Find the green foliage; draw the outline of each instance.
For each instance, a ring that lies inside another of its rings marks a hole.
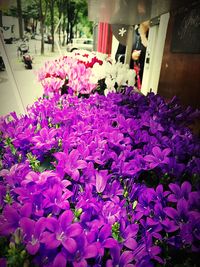
[[[17,155],[16,154],[17,151],[12,142],[12,140],[9,136],[8,138],[6,138],[5,142],[5,146],[10,148],[11,151],[13,155]]]
[[[21,242],[21,233],[19,229],[17,229],[14,234],[13,233],[10,243],[6,237],[0,237],[0,258],[4,258],[6,259],[7,267],[22,267],[29,266],[29,257],[30,257],[27,253],[24,246]]]
[[[28,0],[26,3],[27,4],[23,6],[23,17],[27,19],[34,18],[32,19],[38,20],[39,18],[39,12],[38,3],[33,1],[29,2]]]
[[[33,171],[39,171],[40,163],[39,159],[38,161],[36,157],[37,156],[32,155],[31,151],[30,153],[26,153],[28,154],[26,155],[28,160],[29,160],[30,167],[31,167]]]

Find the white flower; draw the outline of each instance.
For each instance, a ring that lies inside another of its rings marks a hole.
[[[108,89],[112,90],[113,89],[115,84],[115,80],[113,78],[113,80],[109,78],[106,78],[105,81],[105,83]]]
[[[135,70],[131,69],[128,71],[127,78],[128,76],[128,85],[130,86],[134,86],[135,82],[135,79],[136,75]]]

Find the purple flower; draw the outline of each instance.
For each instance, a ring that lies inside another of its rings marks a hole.
[[[69,209],[69,203],[68,199],[73,195],[73,193],[67,189],[65,189],[64,193],[62,187],[56,184],[54,186],[44,191],[43,195],[44,197],[43,204],[43,208],[49,209],[50,208],[54,215],[55,214],[59,214],[59,213],[61,209],[65,210]]]
[[[58,163],[56,167],[57,172],[61,175],[62,178],[65,173],[66,173],[70,176],[76,181],[79,180],[80,175],[79,170],[83,169],[87,167],[87,162],[83,160],[80,159],[80,153],[76,150],[72,150],[69,154],[62,152],[58,152],[54,154],[55,157],[58,161]]]
[[[147,165],[145,160],[144,159],[141,155],[136,155],[138,156],[134,159],[124,163],[124,169],[128,169],[129,167],[129,171],[126,171],[126,174],[128,174],[128,173],[132,175],[134,175],[138,173],[143,170],[147,169]]]
[[[157,146],[155,147],[153,147],[152,152],[153,155],[148,155],[144,157],[145,160],[150,163],[150,168],[152,168],[152,169],[160,165],[161,164],[168,164],[169,162],[169,158],[167,157],[171,151],[171,149],[170,148],[166,148],[163,150],[159,149],[161,148]]]
[[[192,188],[190,183],[186,181],[181,185],[181,188],[179,185],[171,183],[170,185],[169,183],[169,188],[170,188],[172,192],[173,193],[168,196],[168,201],[175,202],[176,202],[182,198],[183,198],[188,201],[191,190],[191,188]]]
[[[188,202],[184,199],[179,199],[177,203],[177,209],[170,207],[168,207],[164,208],[164,211],[168,217],[174,220],[177,224],[178,225],[185,223],[187,223],[189,218]]]
[[[110,198],[110,200],[114,201],[115,202],[119,201],[119,197],[123,195],[124,190],[120,184],[120,182],[116,180],[115,180],[111,183],[107,183],[106,189],[103,194],[103,199]]]
[[[147,266],[152,266],[147,264],[150,264],[150,260],[153,259],[157,261],[162,264],[165,262],[160,258],[159,254],[161,253],[161,249],[159,246],[155,246],[152,239],[152,235],[147,232],[146,231],[146,235],[142,238],[138,244],[137,248],[133,251],[134,259],[135,259],[137,263],[136,267],[137,266],[139,267],[142,262],[146,260]]]
[[[127,266],[125,267],[135,267],[133,266],[135,265],[130,263],[134,260],[134,256],[132,252],[130,251],[127,251],[123,252],[120,256],[118,260],[114,259],[110,260],[107,260],[106,265],[106,267],[111,267],[116,266],[123,267]]]
[[[157,239],[162,239],[162,237],[160,233],[163,228],[159,220],[156,220],[156,218],[147,217],[146,220],[142,218],[141,220],[140,218],[140,223],[143,227],[143,232],[145,236],[145,233],[149,233],[150,234]]]
[[[45,228],[45,218],[43,217],[41,217],[37,222],[32,220],[28,218],[22,218],[19,223],[20,226],[23,232],[23,235],[24,241],[26,244],[26,248],[28,252],[32,255],[35,255],[38,251],[40,247],[40,243],[42,234]]]
[[[145,216],[149,216],[152,208],[152,203],[155,197],[155,191],[152,189],[147,189],[143,191],[139,196],[137,205],[135,209],[136,213],[136,219],[139,220],[143,215]]]
[[[96,225],[90,229],[86,237],[87,237],[88,242],[91,243],[95,244],[96,247],[98,251],[98,255],[102,257],[103,257],[105,248],[109,248],[109,249],[113,248],[118,245],[118,244],[117,240],[113,239],[111,233],[111,225],[107,224],[104,224],[100,229],[100,230],[98,229],[100,225],[100,223],[98,226]]]
[[[110,224],[113,224],[121,218],[125,217],[126,216],[126,212],[123,206],[123,202],[125,201],[121,202],[115,203],[111,201],[105,201],[102,208],[102,214],[105,219],[106,222]]]
[[[98,255],[98,249],[96,245],[94,244],[89,244],[85,236],[86,235],[81,234],[77,236],[76,235],[75,240],[77,245],[76,249],[73,253],[69,254],[69,252],[67,255],[69,259],[69,261],[73,262],[73,266],[75,267],[79,267],[79,266],[83,267],[87,267],[88,266],[87,259],[94,258]]]
[[[150,119],[150,129],[152,133],[152,134],[156,134],[158,131],[163,132],[164,130],[165,129],[161,126],[162,125],[154,120]]]
[[[56,140],[55,137],[57,133],[57,129],[48,129],[47,127],[40,129],[39,135],[34,136],[32,139],[32,141],[35,145],[34,149],[35,148],[37,149],[41,149],[43,148],[47,150],[49,150],[56,144]]]
[[[2,214],[0,216],[0,235],[4,235],[6,236],[13,233],[17,228],[19,224],[20,215],[18,211],[15,207],[8,205],[6,205],[3,210]]]
[[[170,194],[170,191],[164,191],[163,186],[162,184],[159,184],[156,189],[156,201],[161,202],[163,205],[166,201],[167,196]]]
[[[132,224],[126,225],[126,224],[125,220],[121,220],[120,223],[120,237],[123,238],[123,242],[124,246],[132,250],[134,250],[135,249],[137,245],[136,238],[139,228],[139,225],[137,224]]]
[[[82,228],[80,224],[78,223],[72,223],[74,216],[72,212],[73,211],[67,210],[66,211],[62,213],[58,219],[54,218],[55,217],[50,217],[46,219],[46,228],[50,231],[46,231],[43,233],[43,237],[41,241],[43,243],[44,243],[47,249],[54,249],[61,245],[69,252],[72,253],[76,252],[77,246],[76,242],[74,238],[82,233]]]

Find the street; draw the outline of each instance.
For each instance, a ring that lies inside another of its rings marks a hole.
[[[33,104],[38,97],[42,96],[43,90],[41,84],[37,80],[36,72],[39,68],[43,66],[46,61],[51,60],[58,58],[60,55],[55,43],[55,51],[57,52],[51,53],[51,45],[45,43],[45,55],[43,56],[40,55],[40,45],[41,45],[39,40],[29,40],[29,49],[30,53],[33,58],[33,70],[25,69],[24,63],[20,60],[22,59],[17,55],[17,49],[20,42],[5,45],[10,64],[14,78],[11,80],[9,76],[7,71],[0,71],[0,115],[5,115],[15,110],[17,114],[20,114],[19,103],[17,99],[21,99],[22,104],[25,108],[29,105]],[[14,89],[13,82],[15,82],[18,91],[18,95],[16,98],[16,90]],[[61,48],[63,55],[66,55],[66,48]]]

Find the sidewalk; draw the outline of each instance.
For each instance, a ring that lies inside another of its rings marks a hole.
[[[40,40],[29,40],[29,47],[30,53],[33,57],[33,69],[31,70],[25,69],[24,65],[20,58],[17,55],[17,48],[20,43],[16,43],[11,45],[6,45],[6,49],[9,57],[10,64],[12,68],[15,81],[18,89],[19,95],[22,101],[23,106],[26,107],[29,105],[32,105],[37,98],[42,96],[43,92],[42,86],[37,80],[36,73],[39,68],[43,66],[46,61],[53,60],[61,56],[55,43],[55,51],[53,54],[51,51],[51,45],[45,43],[45,55],[40,55]],[[14,111],[18,114],[20,113],[17,99],[15,94],[14,89],[6,71],[2,71],[0,74],[0,116],[8,114],[10,112]],[[61,47],[62,55],[67,55],[66,47]]]

